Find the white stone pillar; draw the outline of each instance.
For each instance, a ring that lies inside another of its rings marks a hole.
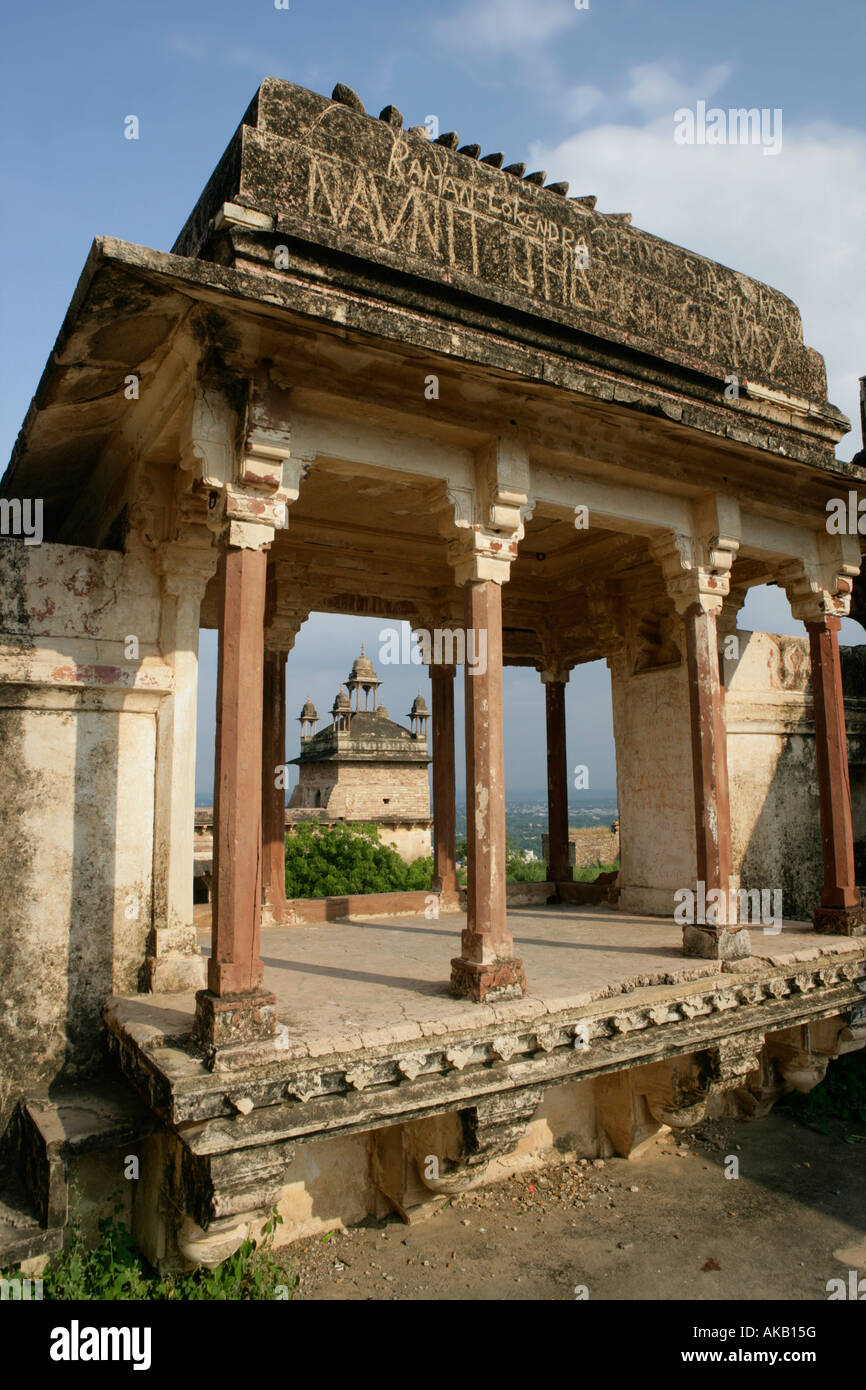
[[[205,981],[205,963],[199,952],[193,918],[194,823],[199,619],[204,590],[217,565],[216,546],[194,548],[171,544],[161,554],[162,584],[160,644],[163,658],[173,671],[173,694],[162,702],[157,718],[157,751],[154,835],[153,918],[146,964],[147,985],[155,993],[203,988]]]

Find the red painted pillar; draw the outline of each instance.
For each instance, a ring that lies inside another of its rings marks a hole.
[[[684,926],[684,954],[721,959],[741,958],[750,955],[749,932],[735,923],[728,925],[728,899],[732,864],[726,736],[719,669],[716,620],[715,613],[705,611],[700,603],[693,603],[684,614],[689,688],[696,840],[697,879],[705,885],[706,892],[722,889],[726,903],[718,906],[716,923],[697,923]]]
[[[286,907],[285,884],[285,777],[281,773],[285,766],[286,709],[285,690],[285,666],[287,653],[266,647],[264,654],[262,762],[262,842],[263,904],[274,923],[284,921]]]
[[[456,855],[455,761],[454,688],[455,666],[431,663],[433,750],[433,868],[432,889],[444,897],[457,898]]]
[[[196,1030],[203,1041],[215,1045],[265,1036],[275,1030],[275,998],[263,991],[263,964],[260,958],[261,866],[263,627],[267,554],[264,550],[227,548],[220,559],[221,584],[219,638],[214,811],[214,871],[212,955],[208,963],[208,989],[197,994]]]
[[[547,875],[551,882],[573,881],[573,874],[569,859],[568,816],[568,781],[565,702],[565,682],[558,680],[545,681],[547,753],[548,827],[548,852]]]
[[[524,993],[526,985],[522,962],[513,956],[513,943],[507,925],[506,904],[504,746],[502,714],[502,618],[500,585],[491,580],[467,580],[466,587],[467,656],[474,632],[474,652],[486,651],[486,660],[473,666],[467,660],[465,668],[468,875],[467,898],[467,924],[462,936],[462,955],[452,960],[452,989],[456,994],[474,999],[518,997]]]
[[[824,875],[821,902],[814,915],[815,930],[860,936],[866,928],[866,914],[861,907],[860,891],[856,884],[847,741],[838,638],[841,623],[838,617],[829,615],[820,620],[805,623],[809,634]]]

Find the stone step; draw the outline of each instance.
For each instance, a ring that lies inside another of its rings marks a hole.
[[[10,1269],[25,1260],[55,1252],[62,1247],[62,1227],[46,1228],[42,1223],[35,1205],[15,1164],[9,1161],[0,1167],[0,1270]]]
[[[19,1162],[24,1183],[41,1221],[46,1228],[64,1227],[68,1214],[68,1174],[70,1161],[79,1156],[134,1144],[158,1125],[156,1118],[119,1079],[56,1090],[49,1096],[28,1097],[22,1103],[19,1119]]]

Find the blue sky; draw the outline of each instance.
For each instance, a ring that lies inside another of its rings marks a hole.
[[[442,127],[572,183],[572,192],[597,194],[601,211],[630,211],[639,226],[764,279],[791,295],[802,310],[806,340],[827,359],[831,398],[856,426],[837,450],[847,460],[859,446],[856,381],[866,371],[864,241],[866,222],[866,124],[863,101],[864,7],[855,0],[734,0],[718,5],[687,0],[593,0],[581,11],[569,0],[440,0],[435,4],[294,0],[282,11],[269,0],[176,0],[124,6],[99,0],[80,6],[48,2],[6,10],[2,182],[3,311],[1,428],[7,457],[94,236],[106,234],[168,250],[263,76],[279,76],[328,94],[338,79],[355,88],[372,112],[393,101],[412,125],[436,114]],[[671,136],[673,110],[700,100],[723,107],[782,108],[784,140],[780,156],[767,159],[759,148],[675,148]],[[306,625],[289,665],[289,710],[310,691],[331,701],[364,635],[375,652],[378,627],[322,617]],[[573,674],[568,697],[570,761],[590,764],[591,787],[611,787],[614,777],[608,673],[600,663]],[[534,672],[506,673],[508,783],[513,792],[543,786],[543,694]],[[751,597],[740,624],[796,633],[782,597],[772,592]],[[204,768],[212,736],[212,643],[203,646],[201,745]],[[408,709],[418,683],[414,673],[391,668],[384,697],[393,715]],[[123,139],[123,120],[130,113],[140,118],[140,140]],[[860,624],[846,624],[845,640],[863,640]]]

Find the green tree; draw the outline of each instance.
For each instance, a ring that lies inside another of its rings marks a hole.
[[[304,898],[429,889],[432,875],[432,858],[422,858],[407,864],[396,851],[380,842],[378,827],[370,824],[330,825],[302,821],[286,839],[286,893],[288,898]]]

